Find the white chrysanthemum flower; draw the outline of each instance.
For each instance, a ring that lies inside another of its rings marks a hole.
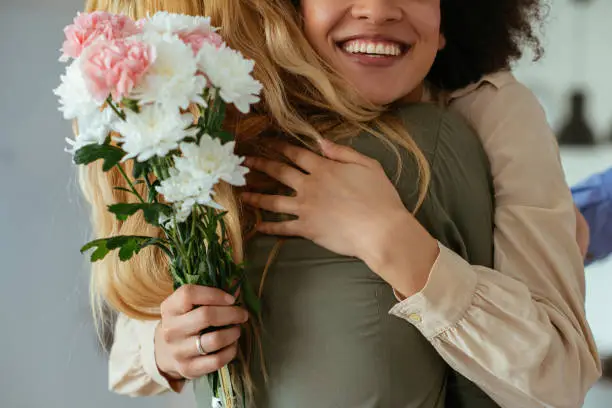
[[[198,197],[201,193],[202,188],[210,192],[213,183],[211,179],[206,185],[199,185],[192,180],[188,174],[182,173],[174,167],[169,170],[171,176],[166,179],[161,181],[161,185],[157,187],[157,191],[164,196],[167,201],[173,203],[183,202],[190,198]]]
[[[192,174],[181,172],[175,168],[170,169],[170,177],[161,181],[160,185],[155,189],[158,193],[162,194],[167,201],[174,204],[175,218],[178,223],[184,222],[190,215],[193,207],[196,203],[202,205],[209,206],[221,209],[213,200],[213,189],[216,181],[209,177],[202,177],[195,179]],[[174,218],[164,216],[160,218],[161,225],[172,225]]]
[[[203,44],[198,56],[198,64],[202,72],[204,72],[211,83],[215,88],[219,88],[219,94],[226,103],[233,103],[240,112],[244,113],[248,113],[250,105],[259,102],[258,96],[262,88],[261,83],[254,79],[251,75],[254,66],[254,62],[243,57],[239,52],[224,46],[218,48],[209,44]]]
[[[155,33],[162,34],[174,34],[180,32],[191,31],[198,29],[209,29],[212,31],[216,30],[210,25],[210,18],[201,16],[192,16],[181,14],[176,14],[163,11],[157,13],[143,21],[142,27],[145,34]]]
[[[187,109],[192,101],[206,107],[206,103],[201,96],[207,83],[206,78],[198,74],[198,66],[191,47],[187,45],[177,37],[157,35],[150,35],[145,37],[144,41],[154,47],[156,51],[156,60],[149,68],[146,75],[142,80],[138,87],[133,90],[134,99],[138,99],[143,103],[158,103],[169,109]]]
[[[156,156],[164,157],[172,150],[177,148],[179,144],[185,137],[193,135],[194,130],[185,130],[193,123],[193,117],[190,113],[182,114],[177,110],[171,110],[156,104],[142,106],[139,114],[126,109],[126,121],[116,121],[113,129],[121,135],[115,138],[118,142],[123,143],[121,147],[127,154],[123,160],[134,158],[142,162]]]
[[[195,203],[223,210],[221,206],[214,202],[214,187],[221,179],[237,187],[246,184],[245,175],[249,170],[241,165],[243,159],[234,154],[234,143],[230,142],[222,145],[218,139],[214,139],[207,135],[203,135],[199,145],[192,143],[181,143],[180,148],[184,156],[175,158],[175,167],[170,170],[170,177],[162,181],[157,190],[169,202],[174,203],[176,209],[182,214],[181,218],[189,214],[191,208]]]
[[[167,228],[171,228],[176,227],[176,224],[185,222],[191,214],[193,205],[195,204],[195,200],[189,199],[184,202],[180,202],[173,206],[174,211],[173,215],[169,216],[161,214],[158,220],[159,224]]]
[[[229,142],[224,144],[218,139],[213,139],[210,135],[204,134],[201,139],[199,145],[192,143],[181,143],[180,146],[183,156],[175,158],[175,167],[182,173],[187,173],[195,180],[206,179],[210,178],[216,181],[221,180],[235,186],[242,186],[246,184],[245,176],[248,172],[247,168],[241,165],[244,159],[234,154],[235,142]]]
[[[117,118],[116,114],[109,109],[100,110],[104,102],[95,100],[87,88],[81,71],[80,60],[77,59],[67,66],[65,74],[61,76],[61,84],[52,92],[59,97],[60,108],[59,109],[63,114],[64,118],[68,120],[77,120],[78,128],[78,136],[74,139],[65,138],[69,146],[65,150],[73,154],[82,147],[86,145],[95,143],[102,144],[105,140],[111,130],[112,124]]]
[[[89,114],[81,116],[77,118],[78,136],[73,140],[66,137],[66,141],[70,146],[64,150],[73,154],[85,145],[94,144],[103,144],[111,131],[114,123],[118,120],[117,116],[111,109],[107,108],[102,111],[95,110]]]
[[[91,115],[93,111],[98,111],[104,101],[96,101],[87,88],[86,83],[82,74],[80,60],[76,60],[67,66],[65,74],[61,76],[61,83],[57,88],[53,90],[53,93],[58,96],[60,105],[59,109],[63,114],[65,120],[70,120]]]

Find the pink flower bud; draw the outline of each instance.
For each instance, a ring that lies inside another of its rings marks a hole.
[[[87,48],[83,54],[81,60],[83,76],[89,90],[97,100],[104,101],[110,94],[115,102],[127,96],[138,84],[156,58],[155,50],[147,44],[138,41],[122,40],[113,41],[100,41]]]
[[[98,39],[113,40],[126,38],[140,32],[133,20],[126,16],[97,11],[92,13],[79,13],[75,18],[73,24],[64,28],[65,40],[61,50],[63,54],[60,60],[65,61],[70,57],[77,58],[82,54],[83,50]]]
[[[197,55],[203,44],[207,43],[219,48],[223,43],[222,37],[213,31],[208,29],[198,29],[188,32],[179,32],[178,35],[181,40],[186,44],[191,46],[194,52],[194,55]]]

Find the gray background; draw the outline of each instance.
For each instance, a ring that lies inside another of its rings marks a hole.
[[[63,152],[63,138],[71,135],[70,127],[56,110],[56,100],[51,91],[57,84],[63,68],[57,61],[62,40],[62,29],[82,6],[79,0],[0,0],[0,201],[0,256],[2,260],[0,290],[0,408],[45,408],[84,407],[88,408],[187,407],[192,405],[190,396],[134,399],[114,395],[107,391],[106,357],[99,349],[91,322],[87,291],[88,269],[77,248],[89,238],[86,207],[81,202],[69,156]],[[555,0],[545,38],[549,54],[536,67],[526,62],[518,66],[517,75],[534,89],[546,107],[551,122],[557,127],[566,111],[565,98],[569,89],[576,84],[586,86],[591,100],[589,114],[596,130],[602,138],[612,134],[612,49],[606,44],[612,36],[611,24],[612,4],[609,0],[594,0],[590,7],[578,10],[567,0]],[[588,270],[588,311],[598,343],[604,352],[612,351],[612,327],[610,323],[612,272],[611,263],[603,263]],[[564,149],[562,153],[569,181],[573,182],[612,163],[612,147],[601,146],[594,149]],[[612,389],[602,382],[591,392],[586,407],[593,408],[611,407]]]

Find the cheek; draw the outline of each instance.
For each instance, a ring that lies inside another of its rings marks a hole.
[[[326,1],[320,0],[301,0],[301,10],[303,25],[303,30],[306,37],[313,47],[319,51],[322,46],[326,43],[327,35],[333,26],[334,17],[334,13],[333,9],[326,5]]]
[[[439,4],[437,1],[435,4],[428,2],[415,5],[413,10],[409,14],[411,23],[422,41],[426,41],[437,40],[440,35],[440,31],[441,17]]]

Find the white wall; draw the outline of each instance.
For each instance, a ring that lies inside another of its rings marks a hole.
[[[533,89],[540,98],[546,109],[552,124],[557,128],[560,124],[562,117],[566,112],[568,95],[574,87],[586,88],[589,99],[590,116],[594,130],[599,137],[609,138],[612,132],[612,0],[590,0],[588,5],[577,5],[574,0],[548,0],[551,6],[543,38],[545,49],[545,57],[536,63],[532,63],[528,55],[516,68],[517,76]]]

